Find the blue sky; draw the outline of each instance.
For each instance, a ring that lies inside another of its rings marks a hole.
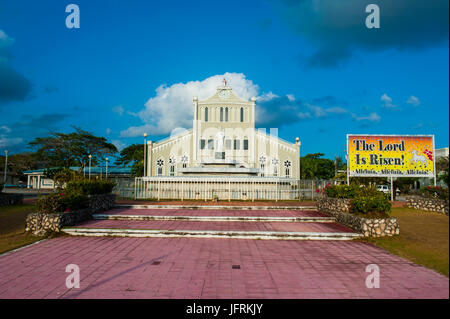
[[[0,0],[0,149],[9,149],[12,154],[28,150],[27,142],[52,130],[66,132],[71,131],[70,125],[76,125],[97,135],[104,136],[120,147],[142,141],[142,134],[145,130],[154,141],[169,135],[172,128],[188,126],[191,120],[189,100],[196,90],[206,90],[196,95],[206,94],[208,84],[218,82],[226,73],[229,83],[258,96],[258,127],[277,127],[282,138],[293,142],[298,135],[302,142],[302,154],[321,152],[330,158],[345,154],[347,133],[386,134],[435,134],[437,148],[449,146],[449,96],[448,1],[385,0],[375,1],[353,0],[322,0],[250,1],[122,1],[76,0],[6,1]],[[370,2],[380,5],[380,29],[368,29],[363,25],[367,14],[364,9]],[[80,9],[80,29],[66,29],[66,5],[76,3]]]

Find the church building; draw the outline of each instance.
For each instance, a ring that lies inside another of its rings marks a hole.
[[[300,157],[300,142],[298,137],[292,144],[277,137],[277,129],[255,129],[255,96],[249,101],[237,96],[224,80],[222,85],[218,87],[216,93],[206,100],[199,101],[197,97],[193,97],[193,129],[157,142],[148,141],[146,151],[145,176],[138,182],[137,197],[179,198],[260,199],[269,195],[276,199],[278,189],[288,189],[292,192],[299,179]],[[237,191],[242,188],[247,191]]]

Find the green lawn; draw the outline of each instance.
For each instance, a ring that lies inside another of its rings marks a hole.
[[[413,262],[435,270],[449,277],[449,217],[443,214],[431,212],[421,211],[405,208],[392,208],[392,216],[398,219],[400,230],[400,235],[392,237],[388,237],[364,239],[364,241],[372,243],[396,255],[400,256]]]
[[[38,237],[25,233],[25,221],[28,214],[35,211],[35,205],[25,204],[20,205],[0,206],[0,254],[32,243],[42,239],[44,237]]]

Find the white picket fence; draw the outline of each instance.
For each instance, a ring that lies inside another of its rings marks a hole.
[[[258,200],[291,200],[314,199],[318,196],[316,190],[322,188],[328,183],[332,183],[332,181],[317,180],[298,180],[287,178],[277,177],[215,177],[211,176],[205,177],[172,177],[163,176],[159,177],[138,177],[133,180],[129,179],[125,180],[119,180],[115,192],[118,196],[123,197],[139,199],[155,199],[159,200],[166,199],[189,200],[211,200],[215,198],[219,200],[247,200],[251,201]]]

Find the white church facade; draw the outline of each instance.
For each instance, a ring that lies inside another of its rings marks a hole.
[[[199,101],[197,97],[193,97],[194,116],[192,129],[158,142],[147,141],[146,151],[145,176],[137,179],[136,198],[221,199],[245,199],[249,200],[262,199],[292,199],[298,196],[297,187],[300,175],[300,142],[298,137],[291,143],[278,138],[276,129],[255,129],[255,97],[248,101],[237,96],[224,80],[223,85],[219,86],[215,94],[206,100]]]

